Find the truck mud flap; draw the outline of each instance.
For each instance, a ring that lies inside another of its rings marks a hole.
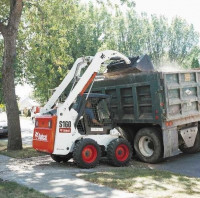
[[[197,125],[196,127],[192,127],[180,130],[180,133],[187,147],[191,147],[194,146],[195,141],[198,130],[198,129]]]
[[[178,132],[176,126],[175,128],[165,129],[163,129],[163,140],[164,152],[164,156],[163,156],[164,158],[176,155],[179,153],[178,144]]]

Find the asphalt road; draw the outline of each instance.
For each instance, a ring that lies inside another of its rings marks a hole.
[[[158,164],[149,164],[148,166],[154,169],[165,170],[180,174],[186,175],[187,176],[196,177],[200,178],[200,153],[192,154],[184,154],[182,153],[177,156],[176,156],[169,158]]]
[[[26,118],[24,117],[20,117],[20,119],[21,131],[23,144],[30,145],[32,145],[32,139],[33,135],[34,125],[32,122],[30,117]]]

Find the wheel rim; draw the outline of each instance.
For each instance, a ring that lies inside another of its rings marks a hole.
[[[96,150],[95,146],[91,145],[88,145],[84,147],[82,151],[82,157],[83,161],[87,163],[91,163],[95,161],[97,157],[97,148]]]
[[[154,146],[153,142],[151,138],[147,136],[144,136],[140,138],[139,143],[139,149],[142,155],[146,156],[144,157],[149,157],[153,155],[154,151]]]
[[[121,145],[117,146],[115,153],[116,159],[119,161],[124,161],[128,158],[129,154],[129,150],[128,146],[124,144],[119,144]]]

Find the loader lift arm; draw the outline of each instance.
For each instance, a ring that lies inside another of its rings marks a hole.
[[[41,114],[43,114],[51,110],[51,108],[55,103],[57,99],[58,99],[65,89],[69,84],[72,80],[76,81],[76,76],[77,78],[80,74],[81,69],[82,69],[86,66],[91,62],[93,57],[92,56],[88,56],[86,57],[82,57],[77,59],[73,65],[70,71],[66,77],[65,77],[61,83],[56,89],[56,90],[51,97],[44,107],[40,110]]]
[[[71,90],[66,100],[63,104],[62,107],[64,107],[64,109],[69,108],[79,94],[81,94],[82,95],[94,79],[96,75],[99,70],[102,63],[113,58],[122,59],[128,64],[130,64],[130,60],[127,57],[120,53],[112,50],[104,50],[106,51],[98,52],[93,58],[92,56],[82,57],[77,59],[74,64],[72,68],[68,74],[61,83],[56,89],[56,90],[44,107],[41,110],[41,114],[43,114],[50,111],[52,106],[54,105],[56,101],[66,88],[72,80],[76,80],[76,79],[80,74],[81,69],[82,69],[90,63],[90,64],[79,81],[77,83]]]
[[[130,60],[127,57],[120,53],[112,50],[104,50],[106,51],[99,52],[95,55],[91,63],[86,70],[80,79],[75,86],[71,91],[68,96],[66,100],[63,104],[64,110],[67,109],[69,109],[70,105],[72,104],[79,94],[81,94],[81,96],[88,87],[91,84],[100,68],[102,63],[115,57],[122,59],[128,64],[130,64]]]

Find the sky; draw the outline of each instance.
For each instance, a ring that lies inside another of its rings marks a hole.
[[[17,85],[16,88],[15,92],[16,90],[16,95],[20,97],[20,99],[24,99],[30,96],[33,90],[33,89],[30,85],[26,84],[22,85]]]
[[[188,23],[192,23],[194,26],[196,31],[200,32],[200,0],[134,0],[136,4],[136,8],[135,8],[137,12],[146,12],[150,15],[151,14],[163,15],[170,19],[171,19],[176,16],[186,19]]]
[[[186,19],[188,23],[192,23],[194,26],[196,31],[200,32],[200,0],[134,0],[136,4],[135,8],[137,12],[145,12],[150,15],[152,14],[163,15],[168,18],[171,19],[177,16]],[[16,93],[19,97],[24,98],[25,98],[30,94],[32,90],[29,85],[26,84],[25,86],[18,85],[16,88]],[[115,0],[111,0],[114,1],[115,3]]]

